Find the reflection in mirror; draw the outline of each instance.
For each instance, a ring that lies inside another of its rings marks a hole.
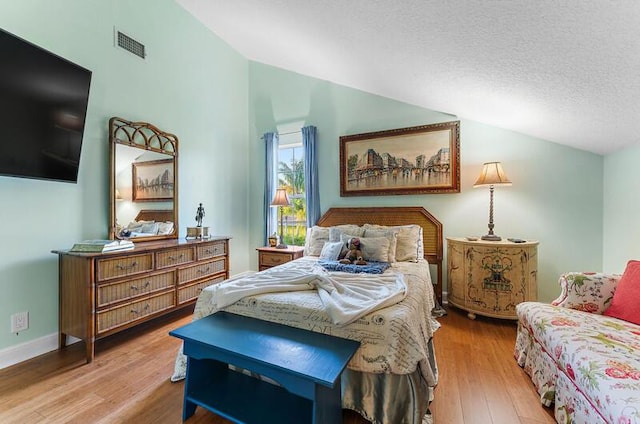
[[[110,123],[111,174],[111,217],[110,238],[128,238],[134,241],[151,240],[166,238],[177,238],[178,232],[177,215],[177,137],[161,131],[151,124],[140,122],[131,122],[118,118],[111,118]]]

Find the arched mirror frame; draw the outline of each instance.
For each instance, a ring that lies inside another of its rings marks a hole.
[[[110,165],[110,224],[109,235],[111,239],[121,238],[116,212],[117,190],[116,180],[117,146],[122,145],[170,156],[173,160],[173,184],[172,209],[142,209],[136,217],[141,220],[173,221],[173,231],[166,235],[143,236],[130,239],[135,242],[178,238],[179,227],[178,222],[178,138],[174,135],[162,131],[150,123],[142,122],[133,122],[113,116],[109,121]]]

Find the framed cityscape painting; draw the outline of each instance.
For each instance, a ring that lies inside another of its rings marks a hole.
[[[460,193],[459,121],[453,121],[420,126],[344,136],[340,136],[340,196],[390,195],[436,193]]]
[[[150,161],[132,163],[132,175],[133,179],[132,192],[132,201],[136,202],[145,201],[168,201],[174,199],[174,186],[175,182],[174,171],[174,159],[163,159]]]

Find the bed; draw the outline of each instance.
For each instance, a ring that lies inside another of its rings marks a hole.
[[[339,280],[353,278],[371,278],[372,286],[378,276],[361,274],[355,277],[319,269],[323,259],[318,256],[322,247],[338,234],[341,241],[354,234],[363,241],[381,240],[381,234],[387,232],[388,240],[395,239],[400,242],[395,246],[399,261],[393,263],[379,278],[400,278],[405,284],[404,296],[399,302],[350,319],[347,323],[337,323],[324,308],[318,291],[308,290],[250,295],[221,308],[216,304],[217,288],[211,287],[201,291],[194,312],[194,319],[198,319],[223,309],[229,312],[360,341],[362,345],[349,363],[342,380],[343,407],[357,412],[370,422],[381,424],[419,424],[431,422],[428,406],[439,377],[433,345],[433,335],[440,326],[430,313],[436,306],[435,287],[441,286],[442,246],[442,225],[422,207],[385,207],[379,208],[330,208],[308,233],[304,257],[258,273],[236,277],[237,283],[250,279],[267,280],[275,275],[293,275],[309,273],[320,273]],[[172,381],[176,381],[184,377],[186,358],[179,352]],[[436,284],[431,283],[430,265],[435,267],[437,276]],[[224,283],[233,286],[233,278]],[[325,242],[321,236],[331,234]],[[387,244],[375,242],[387,249]],[[389,243],[389,255],[393,248]]]

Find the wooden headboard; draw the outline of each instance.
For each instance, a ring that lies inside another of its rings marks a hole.
[[[151,221],[162,222],[173,221],[173,213],[174,213],[172,209],[168,210],[154,210],[142,209],[135,218],[135,221]]]
[[[443,251],[443,239],[442,224],[426,210],[422,207],[346,207],[342,208],[329,208],[316,225],[325,227],[343,224],[353,224],[357,225],[370,224],[375,224],[389,226],[416,224],[421,226],[423,230],[424,256],[427,261],[435,266],[437,270],[437,281],[434,289],[438,302],[442,305],[442,273]]]

